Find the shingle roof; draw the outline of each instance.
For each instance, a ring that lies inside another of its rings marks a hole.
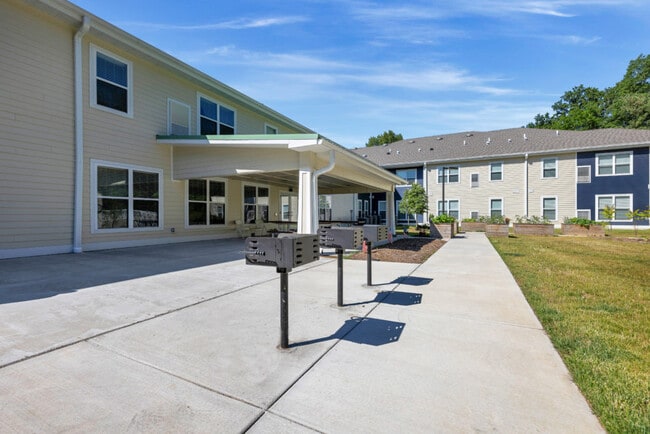
[[[382,167],[404,167],[427,162],[459,161],[498,158],[528,154],[546,154],[563,152],[605,149],[615,149],[629,147],[650,146],[650,130],[624,129],[603,129],[583,131],[576,131],[521,128],[515,128],[484,132],[475,131],[408,139],[381,146],[359,148],[352,150]]]

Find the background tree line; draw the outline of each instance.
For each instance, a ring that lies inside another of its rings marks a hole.
[[[640,129],[650,128],[650,56],[641,55],[629,63],[627,70],[623,78],[612,87],[603,90],[593,87],[586,87],[582,84],[564,93],[560,99],[552,105],[553,114],[537,114],[534,119],[527,127],[566,130],[583,130],[605,128],[627,128]]]

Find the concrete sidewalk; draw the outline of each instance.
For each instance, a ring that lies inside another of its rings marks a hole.
[[[279,350],[279,279],[273,268],[246,266],[240,254],[243,242],[189,243],[184,250],[171,246],[87,254],[0,261],[0,432],[388,432],[603,432],[504,264],[483,234],[472,233],[451,240],[423,265],[374,262],[372,287],[366,287],[366,264],[362,261],[344,261],[345,307],[336,307],[336,261],[326,257],[289,274],[290,350]],[[53,280],[50,273],[38,275],[33,270],[59,270]],[[61,276],[64,269],[77,274]]]

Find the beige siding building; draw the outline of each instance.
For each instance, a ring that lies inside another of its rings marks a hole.
[[[318,194],[381,191],[391,194],[400,179],[296,122],[204,74],[68,2],[60,0],[8,0],[0,3],[0,177],[0,258],[229,237],[236,236],[237,225],[259,225],[290,218],[300,232],[312,232],[318,226]]]

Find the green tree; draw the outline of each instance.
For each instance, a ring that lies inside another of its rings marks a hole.
[[[552,105],[553,113],[537,114],[532,122],[526,126],[530,128],[540,128],[570,130],[580,130],[604,128],[650,128],[650,55],[641,55],[630,62],[623,79],[610,88],[603,90],[582,85],[576,86],[563,94],[559,101]]]
[[[375,136],[369,138],[367,144],[366,142],[366,147],[377,146],[381,146],[381,145],[393,143],[398,141],[403,140],[402,134],[397,134],[391,130],[388,130],[379,135]]]
[[[616,211],[614,207],[610,205],[608,205],[603,208],[602,213],[603,217],[607,220],[609,221],[610,231],[611,233],[612,229],[612,221],[615,217]]]
[[[413,184],[410,189],[407,190],[402,199],[399,206],[399,212],[403,213],[407,215],[407,223],[411,214],[422,214],[428,210],[427,197],[423,186],[417,184]]]

